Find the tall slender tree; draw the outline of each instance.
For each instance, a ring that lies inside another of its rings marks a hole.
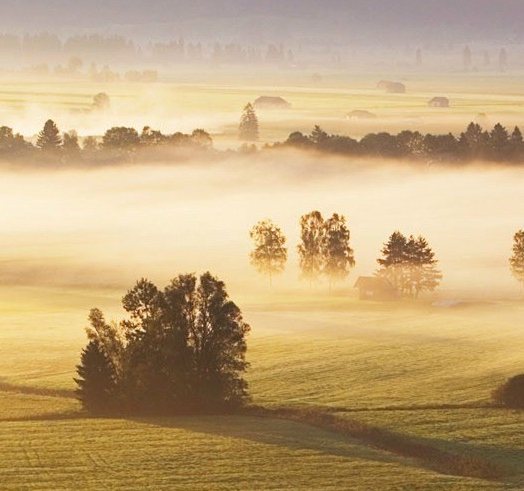
[[[287,259],[287,248],[285,247],[286,239],[280,228],[273,223],[270,219],[266,219],[257,223],[250,232],[250,236],[253,240],[254,244],[254,249],[250,254],[252,264],[262,273],[268,274],[270,285],[272,285],[272,279],[274,275],[280,273],[284,270]]]
[[[511,272],[516,279],[524,285],[524,230],[521,229],[515,233],[513,239],[512,254],[509,260]]]
[[[302,278],[310,282],[310,284],[319,279],[324,265],[324,253],[323,246],[325,238],[325,223],[320,211],[313,211],[302,216],[300,220],[301,236],[301,242],[297,247],[299,255],[299,262]]]
[[[258,141],[259,137],[259,122],[252,104],[248,103],[244,108],[241,117],[239,125],[238,132],[239,140],[244,141]]]
[[[345,279],[349,273],[351,267],[355,266],[354,252],[350,245],[350,232],[346,225],[346,220],[344,216],[334,213],[325,223],[325,232],[323,244],[323,253],[325,262],[324,264],[323,273],[328,277],[330,289],[333,283]]]

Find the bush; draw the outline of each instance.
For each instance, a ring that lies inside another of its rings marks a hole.
[[[509,379],[503,384],[493,391],[492,398],[496,404],[506,407],[520,409],[524,408],[524,374],[519,374]]]

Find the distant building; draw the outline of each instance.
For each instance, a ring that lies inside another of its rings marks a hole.
[[[360,276],[355,283],[355,288],[359,288],[359,296],[360,300],[375,300],[379,301],[390,300],[398,299],[398,292],[391,282],[387,278],[376,276]]]
[[[406,87],[403,83],[384,80],[380,80],[377,85],[377,88],[383,89],[388,93],[406,93]]]
[[[448,108],[449,106],[449,99],[445,97],[434,97],[428,102],[428,106],[431,107],[444,108]]]
[[[253,105],[255,109],[288,109],[292,106],[290,103],[281,97],[275,96],[260,96],[254,101]]]
[[[365,110],[354,110],[350,112],[349,112],[346,117],[348,119],[354,120],[371,119],[376,119],[377,115],[369,111]]]

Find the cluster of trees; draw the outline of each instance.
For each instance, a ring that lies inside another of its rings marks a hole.
[[[298,131],[291,133],[285,142],[275,144],[275,147],[290,147],[304,149],[310,149],[337,154],[393,158],[406,158],[448,162],[479,160],[518,162],[524,162],[524,142],[522,134],[519,128],[515,127],[511,133],[498,122],[491,131],[484,130],[479,124],[471,122],[464,131],[457,137],[450,133],[437,135],[429,134],[424,135],[417,131],[406,130],[394,135],[385,132],[368,134],[359,140],[354,139],[348,136],[336,135],[330,135],[317,125],[308,136]]]
[[[76,163],[84,161],[106,162],[111,161],[132,160],[137,154],[146,153],[151,157],[153,149],[157,151],[174,149],[211,150],[213,146],[213,141],[210,135],[202,129],[195,129],[190,135],[179,132],[170,135],[166,135],[147,126],[139,134],[133,127],[113,127],[107,130],[101,139],[94,137],[84,137],[81,147],[77,133],[73,130],[62,134],[53,120],[47,120],[38,136],[35,145],[29,142],[20,134],[14,133],[12,129],[6,126],[0,127],[0,160],[15,160],[28,157],[60,163]],[[109,102],[102,93],[95,96],[93,108],[101,110],[108,106]]]
[[[396,230],[389,238],[388,242],[384,244],[382,251],[382,258],[377,259],[380,268],[376,274],[387,278],[401,296],[417,298],[421,290],[433,291],[439,284],[442,278],[441,272],[437,269],[435,255],[425,238],[421,236],[416,237],[412,235],[408,238]]]
[[[331,218],[324,220],[320,212],[314,211],[301,217],[300,221],[302,242],[297,248],[300,259],[301,277],[311,283],[318,280],[322,274],[328,277],[330,288],[333,282],[342,280],[349,274],[350,268],[355,265],[353,250],[350,246],[350,232],[346,225],[346,220],[344,216],[334,213]],[[283,272],[287,259],[286,239],[280,228],[273,223],[269,218],[257,223],[249,233],[254,243],[254,249],[250,254],[251,262],[260,272],[268,275],[271,285],[273,275]]]
[[[344,280],[355,265],[354,251],[350,246],[350,232],[344,216],[334,213],[331,218],[324,219],[319,211],[313,211],[300,217],[300,232],[301,242],[297,247],[301,277],[311,284],[323,277],[328,278],[330,289],[334,282]],[[388,279],[400,296],[416,298],[422,290],[433,291],[440,283],[442,275],[438,268],[434,253],[425,238],[421,236],[407,238],[396,230],[384,245],[382,251],[382,257],[377,260],[379,268],[376,274]],[[250,254],[251,262],[260,272],[268,275],[271,285],[273,275],[280,273],[284,270],[288,257],[285,237],[281,229],[270,220],[266,219],[257,223],[249,233],[254,243],[254,248]]]
[[[242,377],[248,366],[245,359],[247,334],[250,328],[243,320],[240,309],[229,299],[224,283],[206,272],[197,279],[195,275],[180,275],[172,280],[166,288],[160,290],[150,281],[142,279],[123,297],[122,304],[129,317],[119,323],[107,322],[99,309],[92,309],[89,316],[90,326],[87,330],[89,342],[82,352],[80,363],[77,367],[77,395],[86,411],[95,414],[165,414],[232,411],[248,401],[247,383]]]

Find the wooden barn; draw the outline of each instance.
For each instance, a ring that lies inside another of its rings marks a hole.
[[[430,107],[443,108],[448,108],[449,106],[449,99],[445,97],[433,97],[428,103],[429,108]]]
[[[375,119],[377,118],[376,114],[366,110],[353,110],[347,114],[346,119],[355,120],[362,120]]]
[[[281,97],[275,96],[260,96],[254,101],[253,105],[255,109],[288,109],[292,106],[290,103]]]
[[[391,282],[387,278],[376,276],[360,276],[355,283],[355,288],[359,288],[359,296],[360,300],[375,300],[379,301],[390,300],[398,299],[398,292]]]

